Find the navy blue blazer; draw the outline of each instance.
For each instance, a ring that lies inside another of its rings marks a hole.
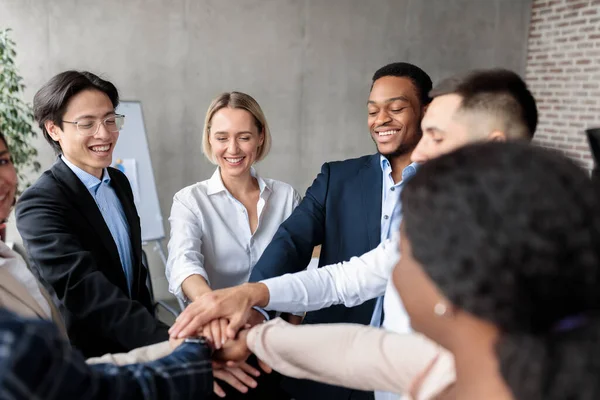
[[[379,153],[343,161],[325,163],[302,201],[286,221],[281,224],[272,241],[267,247],[252,271],[250,281],[257,281],[303,270],[309,263],[315,246],[322,245],[318,267],[348,260],[352,257],[366,253],[378,246],[380,242],[382,189],[382,173]],[[350,308],[340,305],[308,313],[304,323],[352,323],[369,324],[374,310],[375,300],[371,300],[358,306]],[[313,398],[349,399],[350,390],[312,382],[301,381],[294,385],[293,389],[288,385],[296,399]],[[361,396],[357,397],[355,392],[351,398],[370,398]]]

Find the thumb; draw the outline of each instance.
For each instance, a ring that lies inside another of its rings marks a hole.
[[[243,317],[243,313],[236,313],[231,319],[228,325],[227,330],[227,336],[233,339],[235,338],[239,330],[245,325],[246,321]]]

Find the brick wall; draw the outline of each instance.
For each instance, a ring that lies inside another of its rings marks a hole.
[[[584,129],[591,127],[600,127],[600,0],[534,0],[533,5],[528,46],[528,55],[526,71],[526,79],[538,103],[540,115],[535,141],[542,146],[558,149],[588,168],[593,166]]]

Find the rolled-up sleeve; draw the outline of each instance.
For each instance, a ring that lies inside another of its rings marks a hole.
[[[198,212],[194,212],[193,207],[186,198],[185,193],[179,193],[174,196],[173,203],[169,220],[171,227],[170,239],[168,245],[168,252],[169,254],[166,267],[166,276],[169,283],[169,291],[177,297],[186,301],[186,297],[182,290],[182,284],[185,279],[196,274],[202,276],[210,286],[208,275],[204,267],[204,257],[202,253],[203,226],[202,215]]]

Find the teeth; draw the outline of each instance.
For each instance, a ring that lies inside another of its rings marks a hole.
[[[387,136],[395,134],[399,131],[395,130],[390,130],[388,131],[382,132],[378,132],[378,135],[381,136]]]
[[[234,158],[236,159],[230,158],[225,158],[225,160],[231,163],[235,163],[234,164],[239,162],[243,159],[241,158]]]
[[[103,146],[94,146],[90,149],[93,151],[96,152],[101,152],[108,151],[110,149],[110,145],[105,145]]]

